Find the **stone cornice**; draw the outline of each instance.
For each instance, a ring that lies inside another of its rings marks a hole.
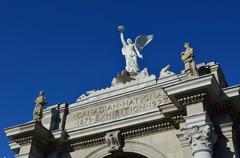
[[[102,137],[90,138],[91,139],[82,140],[78,140],[71,143],[70,144],[70,148],[73,148],[74,150],[88,147],[101,144],[105,143],[105,139],[103,135]]]
[[[227,87],[222,89],[223,92],[226,96],[231,98],[232,97],[240,97],[240,85],[234,85],[236,86]]]
[[[16,143],[20,145],[29,144],[32,142],[33,138],[33,136],[27,136],[25,137],[21,137],[14,140]]]
[[[189,95],[185,97],[179,98],[178,101],[180,104],[184,106],[197,103],[205,101],[206,97],[207,99],[207,94],[206,92],[202,92],[202,93],[195,94],[193,95]]]
[[[186,93],[194,93],[197,91],[205,91],[211,94],[212,97],[217,97],[221,91],[221,90],[219,87],[215,77],[214,76],[210,74],[202,76],[191,78],[187,80],[182,80],[182,81],[175,84],[169,85],[168,87],[164,87],[164,89],[169,96],[180,96]]]
[[[173,129],[174,127],[171,122],[162,122],[164,123],[155,124],[143,127],[130,130],[128,130],[122,133],[122,134],[124,137],[126,139],[142,136],[153,133],[158,132],[165,130]]]
[[[35,140],[40,143],[43,144],[47,144],[52,135],[51,135],[50,131],[49,131],[39,123],[34,121],[32,121],[25,124],[22,124],[18,126],[11,127],[5,130],[6,135],[10,138],[12,142],[15,142],[20,145],[32,143],[33,140]]]
[[[14,126],[4,129],[5,132],[7,137],[10,137],[18,134],[19,133],[26,133],[26,132],[34,130],[36,125],[37,125],[36,122],[32,121],[29,122],[24,124],[19,124],[21,125]]]
[[[219,125],[221,129],[221,136],[225,137],[225,140],[227,138],[228,139],[233,137],[233,123],[231,122],[229,123],[227,123]]]

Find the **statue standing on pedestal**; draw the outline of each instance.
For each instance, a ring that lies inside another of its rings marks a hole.
[[[140,35],[135,39],[135,43],[132,43],[132,41],[129,37],[125,42],[123,31],[124,33],[124,26],[119,26],[118,29],[120,31],[120,35],[121,41],[123,45],[122,49],[122,53],[125,57],[126,63],[125,70],[130,73],[139,73],[140,71],[137,60],[138,56],[140,58],[144,58],[143,57],[141,53],[144,47],[153,39],[153,35]]]
[[[180,56],[181,56],[181,58],[185,65],[184,73],[187,77],[188,76],[198,75],[198,74],[194,58],[194,52],[193,48],[191,48],[189,43],[185,42],[187,43],[184,43],[184,45],[185,51],[182,52]]]
[[[47,104],[47,102],[45,96],[44,91],[40,91],[39,95],[35,100],[35,106],[33,114],[33,119],[39,122],[41,122],[42,114],[43,110],[43,106]]]

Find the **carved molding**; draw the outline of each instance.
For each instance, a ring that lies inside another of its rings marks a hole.
[[[170,122],[163,122],[165,123],[155,124],[148,126],[140,128],[129,130],[125,132],[122,133],[125,139],[126,138],[130,138],[140,136],[146,135],[150,133],[158,132],[163,130],[167,130],[173,128],[174,128]]]
[[[205,92],[201,93],[185,97],[183,97],[179,99],[178,100],[179,103],[184,106],[197,103],[202,102],[206,99],[207,95],[207,94],[208,93]]]
[[[193,155],[197,152],[200,151],[204,150],[205,151],[209,151],[211,154],[212,152],[213,147],[217,140],[217,136],[214,131],[213,127],[210,125],[204,125],[206,126],[198,127],[200,126],[195,126],[191,128],[186,129],[182,129],[184,136],[187,140],[191,147]]]
[[[97,137],[99,138],[94,138],[85,140],[77,141],[70,144],[71,147],[75,149],[79,149],[87,147],[96,145],[105,143],[105,138],[103,137]]]
[[[22,145],[31,144],[32,142],[33,136],[25,136],[27,137],[22,137],[15,140],[16,143],[20,145]]]
[[[125,130],[124,130],[120,133],[123,138],[126,139],[132,138],[134,137],[143,136],[152,133],[158,132],[175,128],[173,124],[173,122],[178,124],[182,122],[184,122],[183,115],[184,114],[180,113],[170,117],[171,118],[165,121],[149,124],[139,127],[133,128],[129,128]],[[97,137],[92,137],[84,140],[80,139],[73,142],[71,142],[70,147],[74,149],[74,150],[79,149],[85,148],[96,145],[106,143],[105,137],[103,136],[99,136]]]
[[[121,134],[119,130],[115,131],[107,132],[105,136],[105,140],[108,147],[108,152],[111,153],[118,151],[121,151],[124,145],[124,139]]]
[[[221,132],[220,131],[221,135],[220,134],[221,138],[222,139],[227,139],[227,140],[233,137],[233,123],[231,122],[229,123],[227,123],[219,125],[220,126]]]

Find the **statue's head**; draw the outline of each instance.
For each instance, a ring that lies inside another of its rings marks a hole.
[[[39,93],[39,96],[44,96],[44,91],[42,89]]]
[[[186,42],[184,44],[184,48],[189,48],[190,47],[190,43]]]
[[[128,37],[127,42],[128,44],[132,44],[132,40],[129,38]]]

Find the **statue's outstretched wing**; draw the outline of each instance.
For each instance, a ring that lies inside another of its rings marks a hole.
[[[135,44],[139,50],[140,51],[151,41],[152,41],[154,36],[152,35],[139,35],[135,40]]]

